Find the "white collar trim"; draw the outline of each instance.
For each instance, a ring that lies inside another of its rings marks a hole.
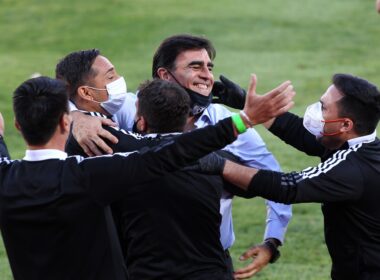
[[[375,129],[375,131],[371,134],[367,135],[351,139],[347,140],[349,147],[351,147],[357,144],[363,143],[367,143],[371,142],[375,140],[377,134]]]
[[[41,149],[39,150],[26,150],[24,160],[31,161],[38,161],[50,159],[60,159],[62,160],[67,158],[67,153],[64,152],[59,150],[53,149]]]

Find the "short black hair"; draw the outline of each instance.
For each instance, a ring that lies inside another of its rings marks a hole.
[[[351,119],[354,123],[354,130],[359,135],[365,135],[373,133],[380,119],[380,94],[378,88],[373,84],[364,79],[347,74],[335,74],[332,79],[333,85],[343,94],[343,98],[338,101],[338,106],[340,117],[346,117]]]
[[[100,51],[97,49],[91,49],[87,50],[76,51],[69,54],[60,60],[56,67],[55,71],[57,79],[63,80],[66,84],[68,91],[70,100],[74,100],[77,94],[77,89],[86,83],[88,78],[96,76],[97,73],[92,69],[92,66],[96,57],[100,55]]]
[[[190,100],[189,96],[185,90],[177,84],[158,79],[146,82],[139,87],[138,98],[138,114],[144,117],[148,124],[150,132],[159,133],[182,132],[188,118],[190,109]]]
[[[192,50],[196,50],[205,49],[207,52],[211,60],[214,60],[216,55],[216,51],[214,47],[211,42],[207,39],[203,37],[196,36],[185,34],[179,34],[166,38],[160,45],[156,51],[153,58],[152,71],[152,78],[159,78],[157,71],[161,66],[169,70],[173,70],[175,66],[174,64],[176,59],[179,54],[185,51]]]
[[[62,81],[45,77],[37,77],[24,82],[13,92],[13,108],[16,120],[20,127],[21,133],[28,144],[33,145],[42,145],[48,142],[54,133],[61,118],[64,113],[68,113],[68,98],[65,85]]]

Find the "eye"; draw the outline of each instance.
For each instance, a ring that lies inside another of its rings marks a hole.
[[[200,70],[201,68],[201,66],[199,65],[193,65],[189,67],[193,70]]]

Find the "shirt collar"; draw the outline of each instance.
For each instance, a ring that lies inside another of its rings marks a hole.
[[[50,159],[58,159],[62,160],[67,158],[67,153],[64,152],[59,150],[53,149],[41,149],[39,150],[26,150],[24,160],[31,161],[38,161]]]
[[[153,138],[162,136],[165,137],[165,136],[178,135],[183,134],[180,132],[174,132],[170,133],[149,133],[144,135],[144,137],[149,137]]]
[[[358,137],[356,138],[350,139],[347,141],[349,146],[350,147],[351,147],[357,144],[363,143],[367,143],[371,142],[375,140],[377,134],[375,129],[375,131],[371,134],[367,135]]]
[[[194,125],[197,127],[203,127],[204,125],[205,124],[210,125],[212,123],[211,118],[210,112],[209,111],[209,107],[211,106],[208,106],[202,113],[200,117],[195,121]]]

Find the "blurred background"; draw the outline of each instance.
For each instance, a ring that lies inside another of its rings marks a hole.
[[[13,90],[21,83],[36,73],[53,77],[55,66],[60,59],[70,52],[83,49],[98,48],[115,66],[118,72],[126,78],[128,90],[134,92],[141,81],[151,78],[151,64],[153,53],[163,39],[173,34],[186,33],[205,36],[212,41],[217,51],[214,72],[216,80],[221,73],[246,88],[251,72],[258,75],[258,93],[264,93],[286,80],[291,80],[297,92],[295,99],[296,105],[291,111],[302,115],[307,105],[316,101],[329,85],[333,73],[350,73],[367,79],[380,86],[380,35],[380,16],[376,13],[374,0],[293,0],[289,1],[273,0],[221,0],[217,1],[197,0],[190,1],[166,0],[95,0],[87,1],[71,0],[59,1],[37,0],[0,0],[0,109],[6,122],[5,137],[13,159],[23,158],[25,146],[20,136],[14,127],[11,100]],[[330,259],[324,243],[322,215],[318,203],[293,206],[293,219],[289,225],[285,243],[281,250],[282,256],[277,263],[267,267],[254,278],[263,279],[329,279]],[[236,242],[231,251],[236,267],[245,266],[237,259],[249,246],[262,241],[265,225],[265,202],[261,199],[245,200],[235,198],[233,211],[236,237]],[[285,171],[299,170],[317,163],[318,159],[309,158],[284,144],[260,127],[259,131]],[[0,243],[0,279],[12,279],[4,246]]]

